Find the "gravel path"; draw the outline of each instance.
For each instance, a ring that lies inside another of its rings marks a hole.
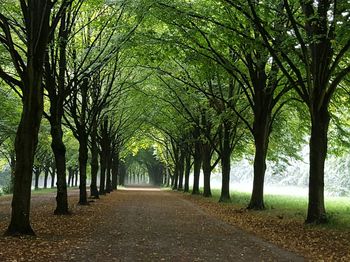
[[[189,261],[303,261],[303,258],[277,247],[208,215],[195,205],[183,199],[176,194],[156,189],[129,188],[115,192],[113,198],[115,202],[107,212],[103,212],[102,220],[96,227],[95,231],[90,233],[88,239],[62,255],[60,261]]]

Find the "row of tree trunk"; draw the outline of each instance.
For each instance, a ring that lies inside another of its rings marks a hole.
[[[172,140],[172,152],[174,163],[174,172],[172,178],[172,189],[182,191],[189,192],[189,176],[193,165],[193,181],[192,194],[200,194],[199,186],[200,170],[203,170],[203,197],[212,197],[210,181],[212,171],[220,161],[222,173],[222,181],[220,202],[230,202],[230,187],[231,154],[243,135],[238,132],[240,123],[238,120],[234,122],[230,119],[224,119],[222,124],[213,132],[213,126],[205,111],[203,111],[199,123],[193,130],[191,139],[184,139],[177,143]],[[217,106],[219,114],[223,111],[223,106]],[[213,160],[214,153],[216,153],[217,159]]]
[[[149,179],[147,177],[145,173],[139,173],[131,172],[127,174],[126,183],[129,184],[145,184],[149,183]]]
[[[35,166],[34,171],[34,189],[37,190],[40,188],[39,184],[41,175],[44,174],[44,177],[43,184],[42,188],[46,189],[48,186],[49,176],[50,178],[50,188],[55,188],[56,186],[55,182],[56,180],[56,173],[54,163],[49,166],[39,167]],[[78,186],[79,170],[76,168],[69,167],[68,170],[68,177],[67,186],[70,187],[74,187]]]

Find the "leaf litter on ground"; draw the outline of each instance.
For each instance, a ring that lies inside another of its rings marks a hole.
[[[324,228],[316,226],[305,225],[302,217],[286,218],[282,214],[277,216],[272,216],[263,211],[250,211],[240,205],[221,203],[217,203],[212,199],[204,198],[199,195],[193,195],[176,193],[185,199],[191,201],[200,207],[209,214],[234,226],[238,227],[267,241],[303,256],[308,260],[313,261],[350,261],[350,231]]]
[[[113,223],[103,219],[110,210],[117,207],[119,202],[124,200],[117,194],[110,194],[99,199],[87,206],[78,206],[78,190],[70,191],[69,203],[72,214],[67,216],[57,216],[52,213],[55,207],[55,194],[40,194],[32,196],[32,207],[31,216],[32,226],[38,236],[33,237],[8,237],[0,236],[0,261],[59,261],[63,252],[71,250],[84,248],[90,237],[101,223]],[[267,241],[282,247],[288,250],[302,255],[310,261],[350,261],[350,232],[346,230],[342,231],[305,225],[302,217],[286,218],[282,214],[278,216],[270,216],[263,212],[249,211],[241,206],[232,204],[221,204],[203,197],[174,192],[178,196],[195,204],[208,214],[234,226],[238,227]],[[4,232],[8,225],[10,217],[10,196],[0,197],[0,232]]]

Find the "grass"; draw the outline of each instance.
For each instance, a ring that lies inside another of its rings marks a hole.
[[[305,220],[306,216],[308,201],[307,197],[283,195],[270,195],[268,194],[264,196],[266,210],[260,211],[251,211],[256,212],[263,216],[283,217],[285,219]],[[327,214],[329,219],[329,223],[325,225],[318,225],[320,227],[343,230],[350,230],[350,197],[326,197],[325,202]],[[231,194],[232,203],[228,204],[236,207],[234,208],[246,208],[250,199],[250,193],[234,191]],[[214,189],[212,192],[212,201],[218,201],[220,197],[220,190]]]
[[[32,194],[42,194],[53,193],[57,192],[57,188],[49,188],[43,189],[45,188],[40,188],[36,190],[32,190]]]
[[[45,188],[40,188],[36,190],[32,189],[32,195],[46,194],[51,193],[55,193],[57,192],[57,188],[49,188],[43,189]],[[71,187],[67,188],[68,190],[72,189],[76,189],[79,187]],[[0,196],[0,197],[3,196],[13,195],[11,194],[3,194],[1,195]]]

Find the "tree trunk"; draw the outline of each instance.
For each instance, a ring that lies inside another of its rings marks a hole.
[[[330,119],[327,105],[325,106],[323,105],[320,110],[315,109],[311,110],[311,117],[312,125],[311,129],[310,148],[310,157],[309,192],[309,196],[308,211],[307,216],[306,223],[323,223],[327,222],[327,220],[324,202],[324,169],[325,161],[327,154],[327,146],[328,140],[327,136]]]
[[[90,161],[91,169],[91,179],[90,190],[90,194],[92,198],[99,199],[99,194],[97,186],[97,177],[99,165],[98,160],[98,154],[97,135],[97,125],[94,123],[91,134],[91,163]]]
[[[206,197],[212,197],[210,184],[211,170],[211,149],[209,143],[203,143],[201,147],[202,157],[202,166],[204,178],[204,189],[203,196]]]
[[[112,191],[111,180],[111,154],[110,150],[108,150],[107,155],[107,159],[106,163],[107,161],[106,170],[106,193],[110,193]],[[136,177],[135,178],[136,180]]]
[[[91,176],[90,191],[90,195],[92,198],[99,199],[99,192],[97,186],[97,178],[99,166],[98,161],[98,149],[96,148],[92,148],[91,151],[91,164],[90,162],[91,168]],[[94,146],[95,145],[91,146],[94,147]]]
[[[248,204],[248,209],[261,210],[265,209],[264,202],[264,180],[266,168],[266,160],[267,152],[269,141],[271,118],[271,112],[268,106],[264,108],[257,107],[258,114],[254,118],[253,131],[255,146],[254,171],[253,189],[252,194],[249,205]],[[265,101],[268,99],[264,99]]]
[[[54,188],[55,186],[55,180],[56,172],[54,164],[53,164],[51,168],[51,188]]]
[[[180,173],[178,173],[179,175],[178,190],[181,191],[183,190],[183,185],[184,169],[185,153],[183,150],[181,150],[179,160],[179,167],[178,171]]]
[[[184,192],[189,192],[189,180],[191,168],[191,154],[188,152],[187,151],[185,162],[185,172],[184,177],[185,175],[184,184]]]
[[[79,172],[78,167],[74,172],[75,177],[74,186],[77,187],[78,185],[78,178]]]
[[[105,189],[106,177],[106,161],[104,156],[104,152],[101,151],[100,154],[100,183],[99,194],[101,195],[105,195],[106,193]]]
[[[108,168],[106,170],[106,193],[111,193],[112,189],[111,184],[111,170],[112,169]],[[134,184],[136,184],[136,177],[134,177],[134,182],[135,180]]]
[[[255,137],[255,147],[256,149],[254,161],[254,174],[253,189],[251,199],[247,209],[261,210],[265,209],[264,202],[264,179],[266,168],[266,157],[267,145],[266,137],[260,136]]]
[[[59,32],[59,45],[60,55],[59,66],[58,89],[56,93],[55,79],[52,81],[53,86],[48,88],[50,103],[50,119],[52,141],[51,145],[54,155],[57,174],[57,185],[56,208],[53,214],[60,215],[69,214],[68,203],[66,173],[66,148],[63,141],[62,119],[64,112],[64,100],[65,96],[64,92],[65,84],[65,77],[67,64],[66,63],[66,51],[68,35],[65,22],[66,18],[65,13],[61,16],[61,24]]]
[[[177,190],[178,186],[179,172],[179,168],[178,163],[175,163],[174,172],[173,179],[173,183],[172,188],[173,190]]]
[[[25,67],[21,76],[22,88],[22,100],[23,106],[20,123],[17,130],[15,142],[16,160],[14,188],[12,203],[11,221],[5,235],[19,235],[23,234],[30,235],[35,235],[29,223],[32,174],[35,152],[38,142],[38,135],[43,112],[43,90],[42,86],[43,64],[45,57],[45,52],[49,39],[50,29],[50,20],[52,3],[36,0],[28,2],[22,6],[22,10],[26,35],[26,55],[27,61],[24,61]]]
[[[34,72],[28,79],[29,83],[23,94],[23,109],[15,140],[16,161],[14,187],[12,205],[11,222],[5,234],[8,235],[15,235],[20,234],[34,235],[34,232],[31,227],[29,222],[31,193],[32,175],[34,156],[38,140],[38,135],[43,109],[43,92],[41,86],[41,73],[39,73],[33,68],[30,69]]]
[[[32,174],[35,150],[38,142],[38,135],[42,111],[42,91],[40,87],[41,82],[37,82],[30,87],[30,95],[26,92],[23,98],[23,110],[21,120],[17,131],[15,143],[16,157],[16,161],[14,185],[12,204],[11,222],[5,234],[8,235],[15,235],[19,234],[34,235],[34,232],[30,225],[29,219],[30,211],[31,188],[32,180]]]
[[[35,168],[34,175],[35,173],[35,182],[34,189],[37,190],[39,189],[39,177],[41,172],[40,168]]]
[[[65,146],[63,142],[63,134],[61,122],[61,117],[56,118],[57,122],[51,119],[51,132],[52,140],[51,147],[53,151],[55,159],[56,168],[57,174],[57,181],[56,186],[57,184],[56,208],[53,214],[60,215],[69,214],[68,205],[67,189],[66,174],[66,150]],[[51,117],[53,113],[51,110]],[[53,176],[52,176],[54,181],[54,175]],[[54,169],[52,173],[54,174]]]
[[[230,176],[231,158],[230,133],[229,126],[225,124],[223,126],[223,139],[222,143],[223,143],[221,155],[222,176],[222,180],[221,195],[219,201],[220,202],[231,202],[230,193]]]
[[[87,173],[86,173],[88,157],[88,138],[86,134],[80,134],[79,137],[79,175],[80,179],[79,181],[80,183],[79,188],[80,192],[79,197],[79,204],[82,205],[87,205],[88,203],[87,198],[86,185]]]
[[[117,152],[113,155],[112,164],[112,190],[117,190],[118,179],[119,165],[119,153]]]
[[[175,182],[174,181],[174,175],[171,174],[171,170],[169,167],[168,172],[168,173],[170,177],[170,187],[172,188],[173,187]]]
[[[180,161],[180,149],[178,145],[173,141],[172,140],[172,145],[174,156],[174,169],[172,189],[175,190],[177,190],[178,189],[179,181]],[[151,174],[150,171],[149,173]]]
[[[192,194],[200,194],[199,187],[200,170],[202,161],[201,156],[200,143],[198,140],[195,144],[194,161],[194,176],[193,185]]]
[[[71,167],[68,167],[68,186],[69,186],[74,183],[72,183],[74,176],[73,171]]]
[[[44,189],[48,188],[47,187],[47,183],[49,174],[49,168],[47,167],[45,167],[44,172]]]

